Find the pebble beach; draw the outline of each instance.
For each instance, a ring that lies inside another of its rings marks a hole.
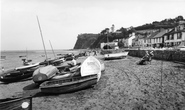
[[[157,60],[152,60],[151,64],[147,65],[137,65],[136,62],[140,60],[140,58],[128,56],[124,59],[116,60],[103,61],[101,56],[97,56],[98,59],[105,64],[105,70],[102,74],[100,81],[93,87],[72,93],[51,95],[49,94],[42,94],[38,88],[38,85],[34,84],[33,80],[29,80],[8,84],[0,84],[0,99],[11,97],[28,96],[33,96],[32,101],[32,109],[35,110],[160,110],[185,110],[185,65],[177,63],[165,61]],[[81,57],[76,61],[81,62],[87,57]]]

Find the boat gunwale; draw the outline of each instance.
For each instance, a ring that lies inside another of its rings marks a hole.
[[[97,75],[89,75],[91,76],[87,76],[83,77],[83,80],[82,77],[71,78],[62,79],[50,81],[47,81],[41,84],[40,86],[41,90],[43,88],[52,88],[64,86],[69,85],[80,83],[90,80],[96,79],[97,81]],[[46,84],[48,83],[52,83],[53,82],[59,82],[59,83],[60,84],[56,83],[48,85]],[[78,79],[79,78],[79,80],[72,81],[75,79]],[[62,81],[66,80],[65,81],[67,82],[62,82]],[[60,80],[61,82],[63,83],[60,83]],[[54,85],[57,84],[59,85]]]

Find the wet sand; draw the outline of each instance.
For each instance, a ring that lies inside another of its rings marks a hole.
[[[51,95],[42,94],[38,88],[38,85],[35,85],[32,80],[24,81],[16,83],[8,84],[0,84],[0,98],[16,97],[21,96],[34,96],[32,100],[33,102],[33,110],[154,110],[161,109],[172,110],[176,109],[185,110],[185,66],[181,64],[170,62],[157,60],[153,60],[151,64],[147,65],[136,65],[136,63],[141,58],[132,57],[128,56],[126,59],[116,60],[104,61],[105,65],[105,72],[103,72],[100,80],[97,85],[91,88],[86,89],[72,93],[65,94]],[[80,58],[79,61],[82,61],[86,58]]]

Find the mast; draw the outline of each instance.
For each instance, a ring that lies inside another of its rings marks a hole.
[[[28,56],[27,49],[26,47],[26,60],[28,60]]]
[[[37,17],[37,21],[38,23],[41,36],[44,49],[44,50],[46,57],[46,61],[48,59],[45,47],[44,41],[43,37],[42,32],[39,21],[38,16],[35,17]],[[49,62],[48,61],[48,63],[49,63]]]
[[[50,39],[49,41],[50,45],[52,49],[53,54],[54,54],[55,59],[56,58],[53,48],[51,44]]]

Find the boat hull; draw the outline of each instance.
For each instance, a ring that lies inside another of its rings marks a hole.
[[[128,52],[124,52],[120,53],[117,53],[105,54],[104,57],[105,60],[109,60],[120,59],[125,58],[128,54]]]
[[[57,71],[58,73],[59,71],[55,66],[49,65],[44,67],[38,68],[38,69],[34,71],[33,76],[33,81],[36,83],[41,83],[52,78],[52,77],[56,75]]]
[[[12,98],[6,99],[0,99],[0,110],[32,110],[32,97],[26,97],[24,98],[14,98],[10,99]]]
[[[32,77],[33,73],[34,70],[30,70],[22,71],[13,70],[11,71],[7,71],[9,72],[0,75],[0,81],[7,83],[15,82],[20,81],[24,79],[26,79]]]
[[[97,75],[90,75],[92,76],[88,76],[82,77],[80,76],[66,79],[56,80],[51,81],[47,81],[40,85],[41,92],[45,93],[54,94],[68,93],[73,92],[87,88],[92,86],[96,84],[97,84]],[[51,85],[46,85],[49,84]]]

